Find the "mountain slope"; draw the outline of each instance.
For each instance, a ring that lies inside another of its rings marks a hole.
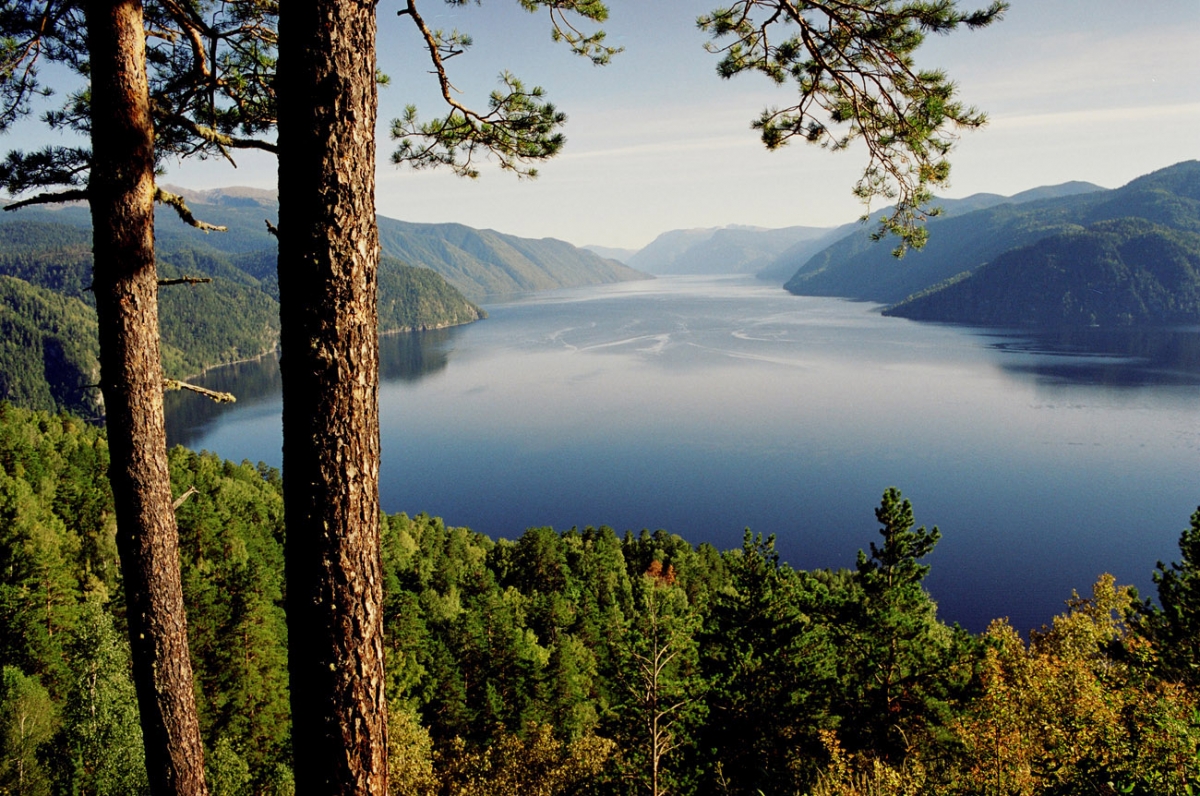
[[[600,284],[648,278],[625,265],[555,239],[530,240],[490,230],[478,230],[458,224],[416,224],[379,216],[381,254],[395,258],[412,267],[429,268],[440,275],[472,300],[544,290]],[[229,228],[226,232],[202,233],[180,221],[172,209],[159,207],[156,214],[156,247],[163,252],[185,249],[210,249],[225,253],[238,265],[266,284],[274,281],[277,246],[265,222],[277,220],[277,203],[270,193],[253,189],[224,189],[196,192],[167,185],[167,189],[184,196],[197,217],[209,223]],[[90,219],[84,207],[66,207],[55,209],[31,208],[19,211],[24,219],[62,223],[90,229]]]
[[[884,314],[919,320],[932,320],[998,326],[1101,326],[1200,323],[1200,234],[1158,225],[1144,219],[1126,218],[1099,222],[1084,229],[1068,231],[1007,252],[988,265],[887,309]]]
[[[662,234],[627,260],[631,267],[658,275],[679,274],[695,275],[706,274],[753,274],[770,265],[781,253],[798,244],[822,239],[832,231],[827,228],[797,226],[775,229],[736,226],[673,230]]]
[[[874,242],[870,238],[875,226],[869,224],[808,259],[784,286],[789,292],[802,295],[824,295],[893,303],[961,272],[978,267],[1004,251],[1101,219],[1089,217],[1089,212],[1109,199],[1110,192],[1087,183],[1070,183],[1027,191],[1008,199],[987,193],[944,204],[945,214],[928,220],[929,242],[923,250],[911,251],[899,262],[891,254],[892,246],[885,241]],[[1114,210],[1107,218],[1125,215]]]
[[[78,224],[78,214],[47,214],[73,223],[24,218],[0,224],[0,374],[0,399],[46,410],[68,409],[90,416],[99,415],[98,392],[84,387],[97,382],[96,320],[91,292],[90,230]],[[159,305],[162,363],[167,377],[186,378],[213,366],[254,357],[275,348],[280,324],[274,251],[256,250],[233,237],[233,254],[207,245],[221,238],[192,231],[191,246],[179,230],[165,235],[157,253],[160,277],[167,280],[185,276],[211,279],[206,283],[162,286]],[[380,264],[380,329],[383,333],[457,325],[480,319],[485,314],[432,270],[410,267],[386,255]]]
[[[644,279],[646,275],[614,260],[609,260],[560,240],[549,238],[537,240],[507,235],[491,230],[478,230],[459,224],[418,224],[379,217],[380,242],[383,252],[413,266],[426,267],[438,273],[472,300],[544,290]]]
[[[99,390],[91,387],[99,382],[98,349],[94,310],[78,298],[62,295],[14,277],[0,275],[0,399],[30,408],[51,411],[69,411],[86,416],[96,416],[100,409]]]

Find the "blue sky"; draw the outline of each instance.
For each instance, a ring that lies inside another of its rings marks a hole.
[[[638,248],[668,229],[743,224],[766,227],[838,225],[862,214],[849,190],[865,163],[861,149],[834,154],[800,144],[767,154],[748,124],[765,106],[789,103],[793,94],[749,73],[727,82],[718,78],[694,18],[716,6],[715,0],[610,0],[609,42],[626,48],[609,66],[597,68],[550,41],[547,17],[522,12],[512,0],[486,0],[480,5],[454,6],[427,0],[422,10],[431,27],[457,28],[473,35],[476,46],[447,65],[464,101],[482,106],[503,68],[544,89],[569,118],[565,153],[541,166],[537,180],[520,180],[489,165],[474,182],[443,172],[415,172],[389,165],[388,122],[412,101],[430,117],[440,111],[435,85],[412,27],[395,16],[396,2],[381,0],[380,65],[393,79],[381,94],[377,206],[384,215],[417,222],[457,222],[529,237],[557,237],[574,243]],[[962,99],[989,112],[990,126],[964,135],[954,155],[949,197],[982,192],[1009,194],[1041,185],[1081,179],[1114,188],[1144,173],[1200,155],[1200,2],[1193,0],[1014,0],[1005,20],[990,28],[930,39],[917,58],[920,66],[945,68],[959,85]],[[276,167],[268,157],[243,156],[238,169],[215,163],[173,165],[164,181],[196,188],[243,185],[272,188]]]

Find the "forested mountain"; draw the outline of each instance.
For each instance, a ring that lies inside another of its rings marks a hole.
[[[605,259],[592,252],[553,238],[536,240],[507,235],[491,230],[478,230],[459,224],[417,224],[379,217],[379,233],[383,252],[410,264],[425,267],[435,271],[473,300],[544,290],[644,279],[648,276],[614,260]]]
[[[474,302],[499,296],[649,278],[620,263],[552,238],[535,240],[453,224],[417,224],[378,216],[381,252],[412,267],[432,269]],[[168,185],[168,189],[185,197],[198,218],[212,224],[229,228],[227,232],[202,233],[182,223],[171,208],[159,207],[156,214],[156,246],[163,251],[207,247],[227,254],[237,265],[263,279],[274,279],[276,245],[265,222],[277,219],[277,203],[271,193],[246,187],[193,192]],[[28,208],[18,212],[26,219],[88,227],[91,221],[84,207],[66,207],[57,209]]]
[[[89,286],[91,281],[90,233],[78,208],[64,210],[5,220],[0,225],[0,324],[7,333],[0,343],[0,397],[35,409],[69,409],[90,417],[100,415],[95,314]],[[219,364],[255,357],[276,347],[279,322],[275,251],[254,247],[271,243],[263,223],[261,233],[248,231],[225,238],[216,233],[205,236],[177,220],[163,219],[158,252],[160,277],[167,280],[188,277],[211,278],[211,283],[167,285],[160,290],[160,323],[164,369],[169,378],[183,378]],[[479,319],[483,313],[434,272],[407,266],[392,257],[383,257],[380,267],[380,328],[383,333],[457,325]],[[229,246],[224,250],[208,245],[220,240]]]
[[[888,241],[871,241],[875,226],[870,222],[802,263],[792,261],[798,267],[784,287],[792,293],[803,295],[822,295],[891,303],[979,265],[1010,248],[1021,246],[1083,222],[1091,208],[1100,204],[1110,193],[1087,183],[1071,183],[1024,192],[1007,199],[989,193],[954,201],[939,201],[945,212],[927,222],[930,240],[922,250],[911,250],[898,262]]]
[[[727,227],[674,230],[662,234],[627,260],[631,267],[658,275],[677,274],[755,274],[768,265],[781,253],[793,246],[828,239],[833,229],[799,226],[776,229],[736,226]]]
[[[1067,231],[1001,254],[991,263],[888,308],[884,314],[915,319],[1003,326],[1119,325],[1200,323],[1200,234],[1172,229],[1142,219],[1126,218]]]
[[[1200,509],[1181,538],[1182,564],[1161,565],[1156,575],[1161,611],[1106,577],[1025,641],[1002,619],[978,637],[944,623],[923,583],[941,534],[915,525],[912,506],[891,488],[875,511],[875,533],[864,506],[864,551],[844,569],[804,571],[780,560],[771,539],[747,534],[741,548],[722,552],[664,532],[530,528],[512,540],[495,540],[426,516],[386,516],[382,529],[391,793],[424,796],[448,793],[622,796],[647,792],[653,777],[678,796],[754,796],[761,793],[837,796],[903,794],[1185,793],[1200,777],[1200,626],[1195,580],[1200,574]],[[88,422],[0,405],[0,793],[137,794],[146,789],[123,617],[105,434]],[[214,794],[283,796],[292,792],[283,585],[282,483],[278,471],[175,448],[170,455],[172,491],[193,493],[177,507],[183,588],[208,773]]]
[[[92,417],[100,414],[99,391],[91,386],[99,383],[98,347],[94,309],[78,298],[58,293],[10,276],[0,275],[0,397],[21,406],[44,409],[67,409]]]

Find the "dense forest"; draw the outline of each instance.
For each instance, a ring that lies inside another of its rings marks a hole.
[[[513,540],[495,540],[426,516],[385,516],[383,524],[392,792],[398,794],[1045,794],[1191,794],[1200,776],[1200,509],[1181,538],[1181,563],[1158,566],[1156,604],[1101,576],[1089,596],[1069,595],[1063,613],[1025,637],[1001,619],[979,636],[943,622],[923,581],[940,532],[916,526],[911,504],[890,488],[875,511],[874,529],[864,506],[863,552],[843,570],[804,571],[780,560],[770,539],[747,532],[742,548],[723,552],[661,531],[619,534],[608,528],[526,530]],[[146,792],[124,623],[104,433],[79,419],[0,404],[0,792],[16,794],[134,794]],[[191,650],[213,795],[290,794],[281,478],[276,470],[176,448],[171,452]]]
[[[0,398],[25,406],[49,410],[66,410],[90,417],[100,416],[95,310],[91,292],[91,235],[86,228],[58,221],[16,220],[0,225],[0,328]],[[217,249],[194,237],[187,243],[170,224],[160,243],[158,270],[161,279],[203,278],[210,282],[171,284],[160,289],[163,369],[169,378],[182,379],[221,364],[252,358],[275,349],[280,332],[275,252],[253,249],[254,235],[233,236],[229,251]],[[383,257],[379,268],[381,333],[437,328],[471,322],[486,315],[434,271],[409,266],[392,257]]]
[[[1136,323],[1187,324],[1200,320],[1200,234],[1172,229],[1140,219],[1126,218],[1052,235],[1033,244],[1006,252],[987,265],[918,294],[885,310],[883,314],[914,319],[1010,326],[1130,326]]]

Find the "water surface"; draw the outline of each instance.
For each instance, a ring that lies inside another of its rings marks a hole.
[[[853,566],[856,551],[879,539],[873,511],[884,488],[897,485],[913,502],[918,522],[943,530],[927,583],[947,619],[980,631],[991,618],[1009,616],[1019,629],[1038,626],[1059,611],[1073,589],[1083,592],[1105,570],[1149,593],[1155,561],[1178,559],[1177,539],[1200,499],[1200,334],[1194,329],[1121,334],[1096,330],[1038,337],[881,317],[875,305],[793,295],[748,279],[678,277],[553,293],[487,307],[489,320],[452,330],[382,339],[382,502],[386,511],[427,512],[496,537],[515,537],[528,526],[610,525],[619,531],[661,528],[724,549],[740,545],[744,529],[775,535],[784,558],[799,568]],[[173,440],[236,460],[280,462],[278,364],[271,360],[210,373],[208,385],[240,394],[232,409],[201,404],[190,395],[172,396],[168,423]]]

